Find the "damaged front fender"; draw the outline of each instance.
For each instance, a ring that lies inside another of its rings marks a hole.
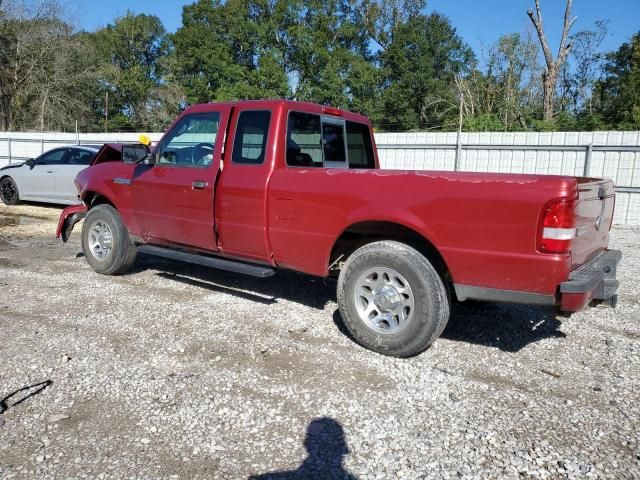
[[[85,217],[87,213],[87,207],[83,205],[75,205],[65,208],[61,213],[57,228],[56,235],[57,238],[62,238],[63,242],[67,242],[68,239],[76,223],[77,223]]]

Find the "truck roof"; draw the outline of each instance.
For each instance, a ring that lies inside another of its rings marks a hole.
[[[219,102],[195,105],[187,108],[183,113],[206,112],[210,108],[217,106],[224,105],[232,107],[239,106],[249,106],[257,108],[266,108],[283,107],[288,110],[300,111],[312,113],[330,115],[344,118],[345,120],[356,121],[362,123],[370,124],[368,117],[360,114],[329,106],[308,102],[280,99],[272,99],[270,100],[244,100],[225,102]]]

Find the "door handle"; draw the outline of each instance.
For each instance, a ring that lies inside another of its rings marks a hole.
[[[45,172],[50,174],[54,173],[54,171],[47,171]]]
[[[208,185],[207,182],[203,181],[193,181],[192,184],[192,189],[203,189]]]

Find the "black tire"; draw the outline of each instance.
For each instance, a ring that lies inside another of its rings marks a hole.
[[[345,325],[357,343],[371,350],[385,355],[404,358],[414,356],[426,350],[443,332],[450,315],[450,303],[444,283],[433,266],[423,255],[413,248],[396,241],[379,241],[362,246],[349,257],[340,273],[337,290],[337,297],[340,311]],[[408,316],[403,328],[395,333],[380,333],[362,319],[356,305],[355,291],[358,281],[365,272],[378,268],[391,269],[401,275],[408,283],[414,298],[412,315]]]
[[[137,248],[131,240],[126,227],[116,209],[109,205],[103,204],[90,209],[84,220],[82,231],[82,245],[85,258],[92,268],[98,273],[106,275],[120,275],[130,270],[135,263],[137,252]],[[95,226],[102,224],[107,226],[111,233],[111,251],[100,260],[90,248],[90,237]]]
[[[0,182],[0,197],[6,205],[17,205],[20,201],[18,188],[14,180],[10,177],[4,177]]]

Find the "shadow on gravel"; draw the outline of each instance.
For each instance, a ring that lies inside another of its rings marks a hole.
[[[497,348],[502,351],[515,353],[532,343],[549,338],[565,338],[566,334],[558,330],[562,323],[556,317],[556,313],[550,308],[545,307],[510,304],[497,304],[478,302],[465,302],[454,305],[450,320],[441,337],[451,340],[471,343],[489,347]]]
[[[172,273],[161,272],[156,274],[158,277],[205,289],[220,293],[228,294],[267,305],[278,302],[274,297],[265,297],[257,295],[241,290],[237,290],[219,285],[211,282],[207,282]]]
[[[14,407],[22,403],[28,399],[40,393],[48,387],[53,384],[53,380],[46,380],[46,381],[24,387],[17,390],[11,393],[0,400],[0,416],[11,407]],[[9,406],[7,402],[12,398],[18,396],[21,392],[26,392],[16,401],[15,401]]]
[[[496,304],[477,302],[467,302],[454,306],[448,324],[441,337],[449,340],[469,343],[498,349],[502,351],[514,353],[532,343],[548,338],[563,338],[567,335],[557,329],[562,323],[557,320],[554,311],[542,307],[519,305]],[[353,337],[345,326],[340,311],[336,310],[333,316],[334,323],[340,332],[355,342]]]
[[[348,472],[342,465],[343,459],[349,452],[342,426],[334,419],[325,417],[313,420],[308,426],[304,443],[308,455],[298,469],[289,471],[277,471],[248,477],[252,480],[292,480],[317,479],[356,480],[357,477]]]
[[[322,279],[279,269],[274,277],[259,279],[231,272],[222,271],[148,255],[140,254],[131,275],[148,269],[161,270],[156,275],[162,278],[234,296],[268,305],[275,303],[280,298],[295,302],[316,309],[323,310],[327,303],[336,301],[336,284],[334,280]],[[548,338],[565,338],[565,334],[558,330],[561,324],[553,310],[545,307],[510,304],[498,304],[468,301],[454,305],[449,323],[443,334],[443,338],[495,348],[507,352],[516,352],[530,344]],[[332,319],[340,332],[352,339],[344,324],[340,314],[337,309]]]
[[[52,213],[61,213],[62,211],[68,205],[62,204],[50,203],[46,202],[26,201],[20,201],[19,206],[29,206],[36,207],[48,210]],[[7,208],[12,208],[11,206]]]
[[[289,300],[316,309],[322,310],[327,303],[336,299],[335,282],[279,269],[274,276],[266,279],[260,279],[232,272],[228,272],[144,254],[140,254],[135,266],[127,275],[141,272],[149,269],[160,270],[156,275],[162,278],[207,289],[213,291],[232,295],[266,304],[276,303],[278,298]]]

